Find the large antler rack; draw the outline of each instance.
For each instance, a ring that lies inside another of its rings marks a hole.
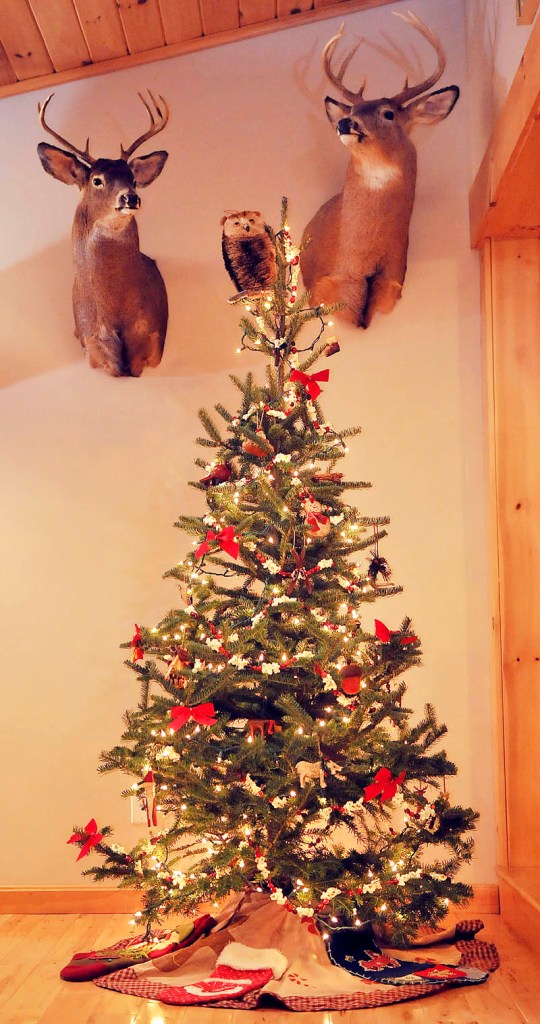
[[[161,95],[157,96],[162,105],[162,109],[149,89],[147,94],[149,95],[152,106],[141,93],[138,94],[149,115],[150,121],[150,128],[140,136],[125,150],[121,145],[121,159],[126,161],[132,156],[136,149],[146,141],[161,132],[166,126],[169,120],[170,112],[167,103]]]
[[[343,97],[353,104],[357,102],[362,98],[364,89],[366,84],[366,80],[364,80],[359,90],[355,92],[347,88],[343,83],[343,79],[350,62],[357,51],[362,41],[360,38],[353,47],[345,56],[339,68],[335,72],[332,68],[332,63],[337,45],[344,32],[344,23],[342,23],[339,30],[326,44],[322,53],[322,59],[324,72],[331,83],[336,87]]]
[[[437,53],[438,61],[436,70],[424,80],[416,85],[410,86],[407,78],[402,90],[392,98],[392,102],[400,106],[425,92],[438,82],[446,68],[446,56],[439,38],[434,31],[410,11],[406,13],[394,11],[394,14],[413,27],[431,44]]]
[[[68,148],[71,153],[76,156],[89,167],[95,162],[89,151],[89,137],[86,142],[86,147],[84,151],[80,150],[67,140],[61,136],[46,123],[45,116],[46,110],[54,94],[52,92],[42,103],[38,103],[38,108],[39,120],[44,130],[64,146]]]
[[[435,49],[438,59],[437,67],[433,73],[421,82],[415,85],[409,85],[407,78],[403,88],[399,93],[392,97],[392,102],[399,106],[403,105],[426,91],[438,82],[444,71],[446,64],[446,57],[441,43],[434,31],[411,12],[405,13],[394,11],[404,22],[417,30]],[[344,23],[340,29],[326,44],[322,53],[323,68],[328,79],[338,90],[344,98],[354,105],[362,100],[366,82],[365,78],[357,92],[351,90],[344,85],[343,78],[352,59],[361,44],[363,39],[359,39],[347,53],[341,63],[340,67],[334,70],[332,64],[337,46],[344,33]]]

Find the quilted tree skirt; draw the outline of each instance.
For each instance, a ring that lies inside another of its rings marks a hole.
[[[358,929],[337,929],[328,951],[320,934],[309,930],[309,924],[270,900],[266,894],[253,893],[245,897],[233,896],[218,913],[213,930],[190,945],[147,962],[124,968],[97,979],[94,984],[123,993],[179,1005],[203,1004],[215,1007],[254,1009],[258,1007],[276,1005],[295,1011],[338,1010],[369,1008],[430,996],[451,986],[482,983],[500,964],[495,946],[473,937],[483,927],[481,921],[462,921],[457,927],[457,936],[446,942],[436,935],[434,944],[395,950],[376,945],[370,927]]]

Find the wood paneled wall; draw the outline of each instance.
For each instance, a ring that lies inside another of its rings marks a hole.
[[[501,912],[517,931],[540,951],[540,790],[537,782],[540,771],[540,428],[540,106],[540,22],[536,23],[470,195],[471,243],[482,251],[486,401],[491,527],[491,575],[494,695],[499,765],[498,845],[501,885]]]
[[[143,0],[0,0],[0,97],[39,88],[48,88],[64,82],[171,57],[187,52],[339,15],[385,5],[393,0]]]
[[[493,550],[495,658],[499,686],[498,711],[503,775],[500,814],[500,862],[511,867],[540,866],[539,795],[537,781],[540,769],[540,528],[540,239],[494,240],[484,250],[484,273],[489,281],[488,366],[488,404],[492,412],[492,437],[491,441],[493,534],[495,546]]]

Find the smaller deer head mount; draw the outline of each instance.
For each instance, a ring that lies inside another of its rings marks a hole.
[[[416,177],[416,150],[410,138],[411,130],[418,124],[433,125],[445,118],[451,111],[460,94],[456,85],[432,92],[427,92],[441,79],[446,63],[444,51],[436,34],[414,15],[395,13],[415,29],[431,44],[437,56],[437,68],[426,78],[414,86],[405,81],[403,89],[394,96],[371,100],[364,99],[365,80],[356,91],[345,87],[343,78],[359,44],[352,46],[337,69],[333,66],[336,48],[343,34],[343,28],[327,42],[322,55],[325,74],[346,102],[327,97],[325,103],[327,114],[341,141],[349,149],[350,159],[343,191],[324,204],[308,225],[303,240],[311,239],[301,258],[303,278],[313,303],[345,302],[347,307],[338,315],[357,326],[368,328],[375,311],[390,312],[400,296],[406,270],[409,225],[414,198]]]
[[[134,215],[141,204],[137,189],[151,184],[161,172],[168,156],[166,151],[157,151],[142,157],[132,158],[135,151],[145,142],[162,131],[170,118],[166,101],[160,95],[159,102],[149,93],[149,101],[139,93],[150,119],[150,127],[127,148],[120,147],[120,159],[93,158],[89,153],[89,139],[84,150],[79,149],[61,136],[47,124],[45,117],[52,95],[38,106],[40,122],[45,131],[63,145],[63,149],[44,143],[38,144],[38,154],[45,171],[66,184],[77,184],[81,194],[74,219],[72,235],[74,268],[73,305],[76,334],[92,367],[100,367],[113,376],[139,376],[145,367],[158,365],[163,353],[168,315],[167,297],[164,282],[153,260],[140,252],[137,226]]]

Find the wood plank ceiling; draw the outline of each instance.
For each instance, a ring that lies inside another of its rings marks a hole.
[[[51,86],[75,79],[175,56],[182,53],[345,13],[384,5],[392,0],[0,0],[0,97]]]

